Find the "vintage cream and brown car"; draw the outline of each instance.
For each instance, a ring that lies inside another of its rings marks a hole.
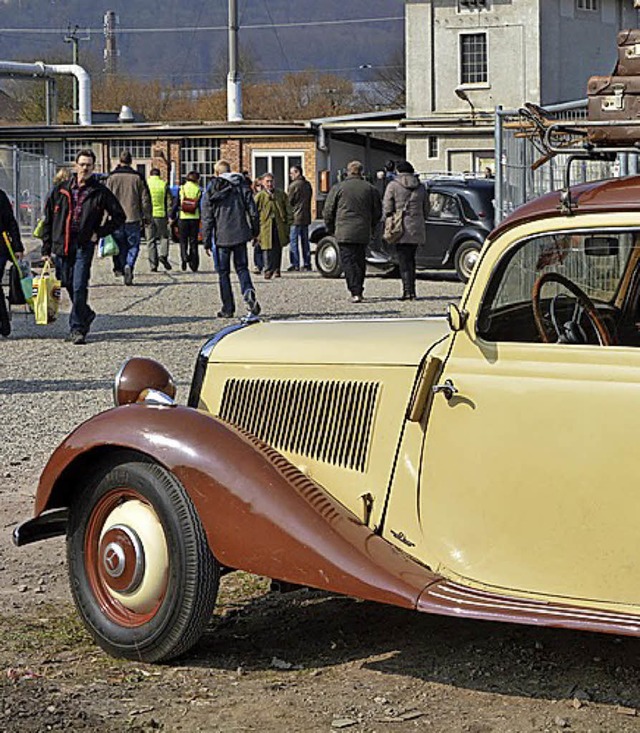
[[[405,320],[242,322],[220,331],[200,351],[187,406],[175,405],[172,379],[160,365],[146,358],[129,360],[115,380],[116,407],[81,424],[52,455],[39,482],[34,517],[14,530],[17,545],[66,533],[71,587],[80,614],[97,643],[113,655],[156,662],[183,653],[197,641],[211,617],[221,573],[240,569],[283,581],[432,613],[636,635],[640,634],[640,496],[636,491],[636,444],[640,427],[640,178],[632,178],[576,187],[569,202],[555,193],[524,206],[491,234],[459,305],[449,306],[448,317]]]

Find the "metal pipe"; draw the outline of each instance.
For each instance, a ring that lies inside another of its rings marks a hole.
[[[17,75],[47,78],[51,76],[70,74],[78,80],[78,121],[81,126],[91,126],[91,83],[89,75],[84,68],[76,64],[61,64],[49,65],[42,62],[27,63],[8,61],[0,61],[0,76],[8,76]]]
[[[494,196],[495,200],[494,204],[495,220],[496,225],[503,219],[503,164],[502,157],[503,153],[502,146],[502,105],[497,105],[495,112],[496,118],[494,138],[494,173],[495,177]]]
[[[227,109],[228,121],[240,121],[243,119],[242,110],[242,97],[241,82],[238,67],[238,17],[237,0],[229,0],[228,9],[228,59],[227,94]]]

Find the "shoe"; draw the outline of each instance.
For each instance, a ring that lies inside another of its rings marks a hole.
[[[181,264],[181,269],[183,272],[187,270],[187,263],[184,261],[182,261]]]
[[[308,271],[308,272],[312,271],[312,266],[310,265],[305,265],[303,268],[304,271]]]
[[[411,293],[410,295],[409,293],[409,300],[417,300],[417,297],[415,293]]]
[[[402,296],[400,298],[401,302],[402,301],[410,300],[411,297],[409,293],[407,292],[403,292]]]
[[[95,311],[91,310],[86,322],[84,329],[83,328],[81,332],[86,336],[89,333],[91,325],[95,321],[96,315]]]
[[[123,272],[124,280],[124,284],[128,286],[133,285],[133,271],[132,266],[126,265],[124,269],[124,274]]]
[[[168,258],[163,256],[164,257],[159,257],[159,261],[163,266],[166,271],[168,271],[172,270],[172,266],[169,261]]]
[[[261,311],[261,307],[256,297],[255,291],[251,289],[246,292],[244,296],[244,299],[248,310],[251,315],[258,316]]]
[[[115,277],[121,277],[124,275],[123,271],[118,269],[114,269],[113,272]]]
[[[156,266],[151,266],[150,269],[151,272],[156,272],[158,271],[158,267]]]
[[[220,310],[217,314],[218,319],[219,318],[223,318],[227,319],[235,317],[233,312],[226,311],[224,310]]]
[[[269,271],[265,271],[264,274],[264,278],[268,280],[272,278],[273,273]]]
[[[299,267],[292,265],[290,265],[287,269],[286,271],[289,272],[297,272],[301,269]]]
[[[262,274],[262,270],[260,268],[256,267],[254,267],[253,272],[253,274]]]
[[[355,303],[360,303],[364,300],[363,299],[362,295],[353,295],[352,298],[352,302]]]
[[[280,278],[281,276],[281,272],[282,271],[278,270],[272,275],[276,278]]]
[[[65,341],[69,342],[75,345],[82,345],[86,343],[86,336],[84,332],[77,330],[72,331],[65,337]]]

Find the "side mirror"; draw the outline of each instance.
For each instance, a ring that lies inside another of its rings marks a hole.
[[[468,315],[465,311],[461,311],[456,304],[449,304],[447,307],[447,319],[450,329],[454,332],[460,331],[464,328]]]

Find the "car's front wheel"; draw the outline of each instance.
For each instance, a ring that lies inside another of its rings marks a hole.
[[[162,467],[131,454],[121,454],[101,466],[70,507],[67,540],[67,550],[71,587],[75,603],[86,626],[98,644],[111,655],[148,662],[164,661],[184,653],[198,641],[211,617],[218,589],[219,565],[210,551],[202,525],[188,494],[172,474]]]
[[[339,249],[337,243],[333,237],[325,236],[319,242],[316,249],[316,266],[321,275],[328,278],[339,278],[343,272],[340,257]]]
[[[467,282],[478,261],[481,248],[481,246],[478,242],[471,240],[465,240],[457,248],[454,261],[454,265],[459,278],[463,282]]]

